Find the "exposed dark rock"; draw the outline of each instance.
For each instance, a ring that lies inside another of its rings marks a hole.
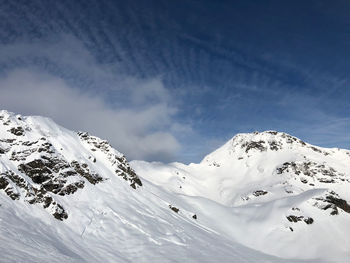
[[[325,178],[321,178],[317,180],[320,182],[325,183],[332,183],[336,182],[332,179]]]
[[[44,140],[40,140],[45,142],[38,147],[35,143],[28,143],[27,141],[25,146],[30,148],[19,153],[14,152],[13,156],[17,156],[17,160],[22,160],[38,149],[38,152],[45,154],[30,162],[22,163],[18,165],[18,170],[28,176],[36,185],[28,184],[22,177],[11,172],[6,173],[5,177],[12,181],[18,187],[25,190],[25,200],[31,204],[42,204],[44,208],[50,208],[51,211],[56,211],[52,214],[57,219],[62,220],[66,219],[68,216],[62,205],[55,201],[54,196],[50,196],[56,194],[61,196],[73,194],[79,189],[84,188],[84,180],[78,180],[79,175],[85,178],[91,183],[96,184],[104,179],[97,174],[91,171],[86,163],[80,164],[76,161],[74,161],[70,164],[61,156],[56,152],[52,145]],[[8,186],[4,191],[13,199],[18,199],[19,195]],[[74,177],[75,182],[67,184],[67,177]],[[1,180],[1,182],[5,185],[5,181]]]
[[[301,178],[300,181],[305,184],[308,183],[307,179],[303,178]]]
[[[0,178],[0,189],[4,189],[8,186],[9,182],[5,179],[7,178],[1,177]]]
[[[24,146],[31,146],[38,143],[38,141],[31,141],[33,142],[29,141],[26,141],[21,144]]]
[[[27,149],[19,152],[13,151],[11,154],[10,160],[17,161],[25,161],[28,156],[29,156],[37,150],[35,149]]]
[[[50,181],[37,187],[27,183],[24,178],[17,174],[11,171],[4,172],[0,176],[0,186],[5,187],[4,191],[10,198],[14,200],[19,200],[20,194],[16,192],[9,182],[16,184],[16,187],[23,189],[26,193],[24,199],[26,201],[31,204],[42,204],[43,208],[47,208],[51,206],[55,211],[53,215],[58,219],[62,220],[67,218],[68,216],[63,207],[63,206],[52,200],[54,199],[48,193],[57,193],[62,186],[60,184]]]
[[[258,196],[266,195],[268,192],[263,190],[258,190],[254,192],[253,191],[253,195],[257,197]]]
[[[8,178],[6,178],[7,173],[1,173],[0,176],[0,190],[4,190],[4,191],[10,198],[14,200],[18,200],[20,196],[18,192],[11,186],[10,181]]]
[[[50,179],[52,177],[50,176],[51,172],[50,169],[49,169],[45,166],[41,160],[36,160],[26,164],[20,164],[18,168],[20,171],[28,175],[32,179],[34,183],[38,183],[39,184],[44,182]]]
[[[316,152],[321,153],[323,152],[319,149],[313,146],[310,146],[311,149]]]
[[[279,133],[276,131],[266,131],[266,133],[273,135],[277,135]]]
[[[87,179],[91,184],[95,184],[99,182],[103,181],[103,176],[102,178],[99,174],[90,171],[87,164],[83,164],[81,165],[76,161],[72,161],[71,164],[75,171],[83,177]]]
[[[314,162],[308,161],[302,162],[286,162],[280,167],[276,169],[277,174],[282,174],[286,172],[292,172],[297,175],[303,175],[308,177],[312,177],[322,183],[334,183],[338,180],[343,181],[345,175],[336,171],[334,168],[326,166],[325,164],[318,164]],[[309,181],[305,178],[301,178],[302,183],[306,183]]]
[[[26,188],[27,185],[23,177],[20,176],[11,171],[12,172],[7,172],[6,174],[9,179],[19,187],[22,188]]]
[[[304,141],[300,140],[299,139],[299,143],[303,145],[304,147],[306,144]]]
[[[286,217],[288,221],[293,222],[291,223],[296,223],[300,221],[303,221],[307,224],[312,224],[314,222],[313,218],[310,217],[304,218],[304,216],[300,216],[290,215]]]
[[[347,202],[347,201],[340,198],[339,197],[335,192],[331,191],[329,194],[324,197],[321,197],[315,198],[318,202],[317,201],[314,205],[319,208],[323,210],[331,210],[330,214],[333,215],[338,215],[339,213],[339,209],[343,210],[345,212],[350,213],[350,206]]]
[[[285,139],[286,139],[286,142],[290,144],[291,144],[298,141],[298,139],[294,137],[284,133],[280,136]]]
[[[140,179],[138,178],[134,179],[134,180],[130,185],[132,188],[136,189],[136,184],[140,186],[142,186],[142,183]]]
[[[130,186],[135,189],[136,189],[136,185],[141,186],[142,186],[142,182],[141,181],[134,171],[129,165],[125,163],[125,160],[124,163],[120,163],[118,166],[119,170],[117,170],[115,171],[117,175],[122,177],[123,179],[131,182]]]
[[[51,143],[47,142],[46,142],[42,144],[41,144],[39,148],[37,150],[39,153],[44,152],[50,154],[54,154],[56,152]]]
[[[285,139],[286,143],[291,144],[295,144],[293,143],[299,144],[303,146],[306,146],[306,143],[303,141],[293,136],[292,136],[284,133],[280,136]]]
[[[332,204],[338,208],[339,208],[348,213],[350,213],[350,206],[345,200],[338,198],[335,197],[331,195],[327,195],[329,196],[326,196],[325,202]]]
[[[61,191],[63,184],[64,186],[65,181],[61,180],[62,181],[57,181],[49,180],[49,181],[43,184],[42,183],[42,187],[46,190],[45,191],[51,192],[56,194]]]
[[[267,148],[264,146],[265,142],[261,140],[262,141],[256,141],[258,142],[254,141],[246,142],[243,144],[242,143],[242,148],[246,147],[245,152],[247,153],[252,149],[256,149],[262,152],[262,151],[266,151]]]
[[[50,179],[51,177],[52,172],[48,165],[43,160],[39,159],[38,159],[25,164],[20,164],[18,167],[19,170],[29,176],[33,181],[35,183],[39,184],[44,182]]]
[[[67,185],[66,187],[62,188],[60,192],[58,194],[63,196],[66,195],[72,194],[76,192],[78,189],[79,188],[83,188],[84,186],[84,181],[80,181],[78,182],[77,182],[73,184]]]
[[[108,142],[109,141],[103,140],[101,140],[101,139],[94,136],[89,135],[89,133],[85,132],[79,132],[77,133],[82,140],[85,141],[91,145],[105,153],[106,153],[110,152],[111,148],[111,147]]]
[[[220,167],[220,164],[216,163],[218,162],[213,162],[213,166],[218,167]]]
[[[305,218],[304,221],[306,224],[312,224],[314,222],[313,218],[309,217],[307,218]]]
[[[279,145],[276,141],[273,141],[269,142],[270,149],[275,151],[279,151],[277,150],[281,149],[281,145]]]
[[[179,212],[179,208],[175,207],[171,205],[169,205],[169,208],[175,212],[178,213]]]
[[[15,139],[0,139],[0,142],[5,142],[3,143],[11,144],[17,140]]]
[[[53,201],[52,197],[51,196],[47,196],[46,198],[45,196],[43,203],[44,203],[43,206],[44,208],[48,208],[51,204]]]
[[[286,217],[288,221],[296,223],[297,222],[302,220],[303,218],[303,216],[300,216],[290,215]]]
[[[8,187],[5,189],[5,193],[13,200],[18,200],[20,196],[19,193],[14,192],[14,189],[12,187]]]
[[[68,214],[66,212],[60,204],[57,204],[57,206],[55,212],[53,214],[54,217],[59,220],[63,221],[63,219],[67,219],[68,218]]]
[[[24,134],[24,130],[23,128],[19,126],[20,127],[14,127],[9,130],[11,133],[17,136],[23,136]]]

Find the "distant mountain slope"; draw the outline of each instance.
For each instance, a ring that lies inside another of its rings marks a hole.
[[[209,209],[198,206],[201,213],[212,219],[205,223],[222,234],[243,244],[267,253],[287,258],[324,259],[337,262],[347,262],[350,252],[350,151],[339,149],[329,149],[313,146],[287,134],[273,131],[267,131],[262,133],[238,134],[217,150],[205,157],[201,163],[185,165],[178,163],[166,164],[134,161],[130,164],[140,176],[152,182],[173,194],[209,199],[220,204]]]
[[[234,228],[230,221],[235,218],[235,213],[232,209],[205,198],[188,196],[170,192],[141,177],[132,169],[123,155],[111,147],[106,141],[82,132],[76,133],[68,130],[43,117],[25,117],[5,111],[0,112],[0,262],[286,262],[286,260],[274,257],[247,247],[234,240],[230,235],[222,235],[219,225],[225,222],[218,218],[216,222],[211,222],[213,217],[220,214],[229,216],[223,219]],[[289,259],[287,262],[300,262]]]

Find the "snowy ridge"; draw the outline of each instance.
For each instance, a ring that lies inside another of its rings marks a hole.
[[[3,262],[218,262],[331,262],[346,262],[350,254],[350,207],[349,174],[350,152],[346,150],[321,148],[313,146],[287,134],[272,131],[237,135],[217,150],[205,157],[201,163],[186,165],[178,163],[167,164],[133,161],[129,164],[124,156],[105,141],[84,132],[72,132],[43,117],[25,117],[0,110],[0,250]]]

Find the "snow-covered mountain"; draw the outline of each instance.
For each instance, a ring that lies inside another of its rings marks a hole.
[[[124,156],[110,146],[108,142],[83,132],[72,132],[43,117],[25,117],[5,111],[0,111],[0,244],[1,262],[218,262],[346,262],[350,255],[350,151],[338,149],[327,149],[313,146],[287,134],[272,131],[248,134],[238,134],[219,149],[205,157],[201,163],[186,165],[178,163],[167,164],[133,161],[129,164]]]
[[[196,204],[196,208],[209,219],[205,224],[231,239],[235,240],[249,247],[285,258],[324,259],[337,262],[347,262],[350,252],[350,151],[339,149],[329,149],[313,146],[287,134],[273,131],[267,131],[262,133],[238,134],[217,150],[205,157],[201,163],[186,165],[179,163],[165,165],[160,163],[132,162],[133,167],[140,176],[175,194],[210,199],[215,205],[209,208]]]

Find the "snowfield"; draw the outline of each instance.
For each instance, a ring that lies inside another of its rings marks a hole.
[[[238,134],[217,150],[205,157],[201,163],[187,165],[179,163],[168,164],[133,161],[129,164],[124,156],[105,141],[86,133],[70,131],[43,117],[25,117],[5,111],[0,112],[0,262],[240,262],[347,262],[350,254],[350,151],[339,149],[327,149],[313,146],[287,134],[270,131],[260,133]]]

